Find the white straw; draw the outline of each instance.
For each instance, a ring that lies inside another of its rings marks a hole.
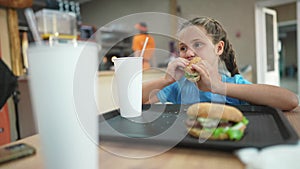
[[[145,50],[146,47],[148,42],[149,37],[146,37],[143,47],[141,52],[140,57],[143,57]]]

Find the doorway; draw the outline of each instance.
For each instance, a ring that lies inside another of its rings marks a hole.
[[[279,42],[278,47],[279,45],[279,56],[280,82],[280,86],[286,88],[295,93],[298,93],[298,80],[297,76],[298,72],[297,57],[297,25],[296,21],[292,21],[288,22],[283,22],[278,24]]]
[[[297,94],[300,92],[300,86],[298,85],[300,80],[300,74],[296,72],[298,71],[300,66],[300,62],[299,58],[300,48],[297,47],[297,43],[300,39],[299,32],[300,28],[296,26],[300,24],[300,20],[296,18],[300,18],[300,1],[294,0],[278,0],[274,1],[270,0],[258,0],[256,4],[256,12],[263,8],[268,8],[276,11],[277,16],[278,28],[278,44],[277,46],[278,50],[278,54],[279,82],[280,86],[288,89]],[[262,71],[259,71],[259,65],[263,65],[262,61],[257,58],[257,72],[263,74],[262,77],[268,75]],[[262,50],[260,45],[258,46],[263,37],[262,36],[258,37],[256,41],[257,45],[257,51]],[[256,24],[262,19],[256,13]],[[259,79],[259,77],[257,80],[263,83],[265,83],[263,78]],[[255,31],[262,30],[261,28]],[[255,26],[259,28],[261,26]]]
[[[278,42],[277,19],[277,14],[275,10],[271,9],[261,6],[257,5],[255,10],[256,20],[256,51],[257,73],[257,83],[269,84],[279,86],[279,69],[278,65],[279,59],[277,42]]]

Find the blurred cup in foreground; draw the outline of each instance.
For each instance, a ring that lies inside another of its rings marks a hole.
[[[143,58],[141,57],[125,57],[121,58],[115,58],[114,60],[115,72],[115,81],[117,88],[117,93],[120,110],[120,113],[122,117],[129,118],[141,116],[142,112],[142,64]]]
[[[31,45],[28,50],[29,66],[30,89],[33,102],[33,106],[41,140],[42,150],[44,154],[46,167],[58,169],[80,169],[85,168],[94,169],[98,169],[98,145],[97,116],[97,107],[95,103],[94,96],[95,74],[97,69],[98,55],[98,48],[97,44],[91,42],[83,43],[74,43],[70,41],[69,43],[58,43],[51,46],[47,44],[35,45]]]

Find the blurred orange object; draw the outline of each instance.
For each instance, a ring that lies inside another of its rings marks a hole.
[[[143,47],[146,37],[149,37],[148,43],[147,43],[143,57],[143,69],[147,69],[150,68],[150,60],[152,57],[154,53],[155,49],[155,42],[153,37],[148,34],[138,34],[133,37],[132,45],[132,49],[134,52],[138,52],[137,56],[138,55],[139,55]]]
[[[8,109],[7,102],[0,110],[0,145],[2,145],[6,144],[10,142],[10,123]]]
[[[0,0],[0,6],[2,6],[12,8],[22,8],[31,7],[33,3],[33,0]]]

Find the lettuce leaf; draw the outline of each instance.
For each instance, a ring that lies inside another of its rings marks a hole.
[[[240,140],[243,136],[243,132],[239,130],[235,130],[229,129],[227,132],[227,133],[229,136],[230,140]]]

